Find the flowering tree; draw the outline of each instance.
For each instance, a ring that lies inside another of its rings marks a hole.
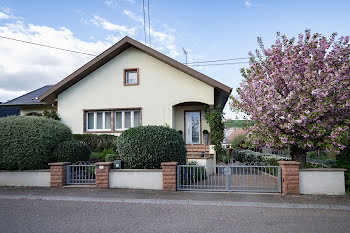
[[[294,38],[290,39],[277,33],[277,40],[270,48],[266,49],[263,44],[261,38],[257,38],[262,52],[257,50],[255,55],[250,51],[250,63],[249,68],[240,70],[244,78],[237,91],[238,95],[230,98],[233,100],[231,106],[233,110],[240,110],[250,115],[252,120],[256,122],[250,129],[250,133],[247,140],[251,147],[264,146],[278,148],[290,148],[292,159],[301,162],[301,168],[305,165],[307,151],[314,150],[340,151],[346,147],[349,138],[350,108],[350,51],[349,36],[341,37],[336,42],[335,33],[328,39],[318,33],[311,35],[309,30],[305,30],[305,34],[299,34],[297,42]]]

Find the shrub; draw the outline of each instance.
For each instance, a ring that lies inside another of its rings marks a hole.
[[[140,126],[142,127],[132,128],[125,131],[120,135],[117,141],[117,149],[127,168],[160,168],[162,162],[168,162],[175,161],[181,164],[185,164],[186,160],[186,148],[183,139],[179,133],[173,129],[162,126]]]
[[[47,163],[52,161],[51,153],[56,147],[60,143],[67,140],[71,140],[72,136],[71,131],[68,127],[61,123],[52,119],[48,119],[43,117],[11,116],[10,117],[0,118],[0,169],[40,169],[48,167]]]
[[[278,163],[276,162],[280,161],[291,160],[291,158],[287,157],[279,156],[272,154],[267,154],[256,152],[249,150],[236,150],[235,153],[234,159],[237,161],[244,163],[266,163],[272,166],[278,166]]]
[[[52,154],[53,157],[53,161],[60,162],[70,162],[74,163],[80,161],[85,161],[89,160],[91,151],[89,147],[86,143],[76,140],[71,140],[69,141],[64,141],[59,144],[54,150]]]
[[[56,120],[60,121],[58,120],[60,120],[59,114],[58,116],[57,110],[45,110],[42,114],[44,117],[49,118]]]
[[[235,149],[240,148],[242,148],[242,143],[243,143],[245,138],[245,134],[240,134],[234,137],[232,142],[231,143],[231,148]]]
[[[118,137],[113,135],[103,134],[98,135],[96,134],[73,134],[73,139],[81,141],[87,143],[93,152],[101,152],[105,150],[106,149],[112,149],[115,153],[116,149],[116,142]]]
[[[224,162],[224,158],[228,156],[228,151],[224,148],[220,146],[216,147],[216,158],[218,162]]]
[[[349,144],[347,148],[346,148],[340,153],[336,156],[336,167],[347,169],[345,172],[345,187],[347,192],[350,192],[350,146]]]
[[[105,161],[108,162],[112,162],[117,159],[118,159],[118,155],[114,154],[107,154],[105,157]]]

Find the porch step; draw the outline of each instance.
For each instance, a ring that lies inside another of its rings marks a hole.
[[[213,155],[209,153],[209,145],[197,144],[191,145],[193,144],[188,144],[190,145],[186,145],[187,153],[187,159],[191,158],[212,158],[213,156]],[[204,152],[204,153],[203,157],[199,155],[201,154],[203,154],[199,152]]]

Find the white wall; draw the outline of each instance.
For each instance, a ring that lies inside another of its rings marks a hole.
[[[300,169],[299,173],[299,177],[300,193],[303,194],[315,194],[336,195],[345,195],[345,186],[344,169],[316,169]]]
[[[26,186],[49,187],[50,185],[50,170],[41,170],[33,171],[35,170],[31,171],[0,171],[0,186]]]
[[[164,125],[165,123],[171,126],[174,124],[172,107],[177,104],[184,102],[200,102],[209,105],[214,105],[214,88],[148,55],[132,47],[131,47],[62,93],[58,95],[58,111],[63,123],[71,127],[73,133],[83,133],[83,109],[125,108],[131,108],[142,107],[142,125]],[[127,86],[123,85],[123,68],[139,68],[139,85]]]
[[[117,188],[138,189],[162,190],[162,169],[124,169],[118,170],[117,169],[109,171],[109,188]]]
[[[215,173],[216,169],[216,167],[214,167],[216,164],[215,160],[212,158],[204,158],[202,159],[187,159],[187,162],[195,162],[198,164],[196,165],[207,166],[214,166],[212,167],[207,167],[205,168],[207,173],[207,175],[209,175]]]

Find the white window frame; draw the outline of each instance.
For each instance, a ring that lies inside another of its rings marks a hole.
[[[105,123],[106,113],[114,114],[113,113],[112,111],[87,111],[85,114],[85,120],[86,122],[85,127],[86,131],[92,132],[97,131],[112,131],[112,124],[110,129],[106,129],[105,127]],[[88,126],[88,115],[89,113],[93,113],[94,115],[94,125],[93,129],[89,129]],[[102,118],[102,129],[97,129],[97,113],[103,113]],[[112,118],[112,115],[111,116]]]
[[[125,112],[130,112],[131,118],[131,124],[130,128],[135,128],[134,127],[134,112],[140,112],[140,127],[141,125],[141,110],[118,110],[114,111],[114,126],[116,131],[123,131],[129,129],[129,128],[125,128]],[[116,119],[117,121],[116,117],[116,113],[119,113],[117,112],[122,113],[122,128],[116,128]]]

